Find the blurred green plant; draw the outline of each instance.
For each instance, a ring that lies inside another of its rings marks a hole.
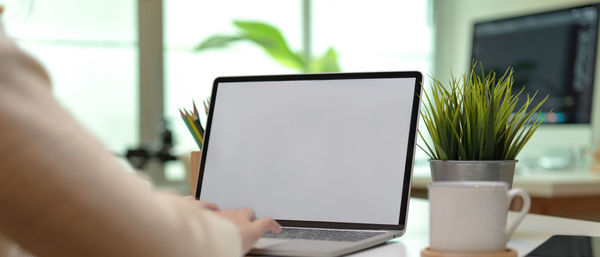
[[[249,41],[259,46],[270,56],[279,63],[287,67],[303,72],[339,72],[338,55],[334,48],[330,47],[324,54],[317,58],[312,58],[306,59],[302,52],[293,52],[290,48],[279,30],[273,26],[262,22],[234,20],[233,23],[239,31],[233,35],[212,35],[200,43],[194,50],[199,52],[211,49],[224,48],[234,42],[243,41]]]
[[[507,69],[503,76],[497,79],[494,72],[485,73],[482,67],[481,74],[477,76],[474,64],[470,75],[464,74],[458,80],[452,77],[448,88],[432,76],[432,93],[425,93],[424,106],[421,112],[424,122],[431,139],[429,144],[419,130],[419,134],[424,143],[425,148],[419,145],[432,159],[439,160],[514,160],[518,154],[543,121],[538,111],[548,96],[535,105],[533,101],[537,93],[532,96],[527,95],[523,105],[516,109],[517,103],[522,94],[524,88],[514,95],[512,91],[514,81],[512,68]]]

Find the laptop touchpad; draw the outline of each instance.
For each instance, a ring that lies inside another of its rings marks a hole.
[[[253,248],[258,249],[262,249],[274,246],[279,244],[288,242],[292,241],[292,239],[288,239],[270,238],[260,238],[258,242],[255,244]]]

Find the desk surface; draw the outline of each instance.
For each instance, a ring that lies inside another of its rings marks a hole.
[[[600,196],[600,172],[591,172],[588,170],[571,170],[567,171],[551,171],[517,172],[514,178],[513,187],[524,188],[531,196],[548,198],[555,197],[592,196]],[[429,165],[416,167],[413,176],[412,187],[416,189],[426,189],[431,180]]]
[[[523,256],[554,234],[564,234],[581,235],[600,236],[600,223],[532,214],[528,214],[524,220],[515,232],[507,246],[518,251],[518,256]],[[411,199],[410,204],[407,231],[405,235],[386,244],[367,250],[350,255],[348,256],[357,257],[419,257],[422,249],[428,246],[429,238],[429,205],[426,200],[416,199]],[[509,223],[516,217],[516,213],[509,213]]]

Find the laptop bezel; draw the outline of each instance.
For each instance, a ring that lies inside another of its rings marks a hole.
[[[293,227],[313,227],[335,229],[353,229],[376,230],[404,230],[406,226],[406,222],[408,209],[408,203],[413,169],[414,155],[416,144],[417,125],[418,121],[420,101],[420,97],[422,89],[422,76],[420,72],[416,71],[396,71],[392,72],[372,72],[350,73],[330,73],[308,74],[276,75],[243,76],[225,77],[219,77],[214,80],[209,111],[207,120],[201,157],[198,173],[195,195],[196,200],[200,199],[202,184],[207,153],[209,148],[213,111],[218,98],[217,94],[219,83],[230,82],[248,82],[271,81],[310,80],[329,80],[352,79],[404,78],[415,78],[413,102],[411,113],[410,128],[407,149],[407,153],[401,203],[401,207],[399,219],[397,225],[383,224],[363,223],[328,222],[316,221],[294,220],[277,220],[282,226]]]

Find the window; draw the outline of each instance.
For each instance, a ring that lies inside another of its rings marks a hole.
[[[184,151],[197,150],[195,143],[186,128],[179,115],[178,108],[191,106],[193,100],[200,104],[203,99],[210,96],[213,81],[217,76],[266,74],[277,73],[290,73],[295,72],[281,66],[266,55],[263,50],[249,43],[244,42],[234,43],[230,47],[220,50],[209,50],[205,52],[196,53],[191,50],[204,39],[215,34],[232,34],[235,30],[232,20],[250,20],[266,22],[279,28],[288,42],[294,50],[301,51],[301,21],[300,2],[294,1],[261,0],[253,1],[242,1],[232,0],[210,1],[171,0],[165,2],[165,40],[166,44],[165,63],[165,114],[171,122],[171,127],[175,129],[175,134],[179,150]]]
[[[138,114],[137,101],[137,55],[135,14],[136,2],[132,0],[79,1],[71,0],[37,1],[16,0],[6,2],[6,33],[15,39],[19,45],[39,60],[48,70],[53,82],[53,92],[61,104],[66,108],[109,149],[122,154],[127,147],[135,146],[138,140],[137,121]]]
[[[222,1],[190,1],[172,0],[166,2],[165,29],[167,49],[165,66],[166,90],[166,113],[175,128],[180,150],[189,150],[197,148],[179,117],[177,108],[191,105],[192,100],[199,102],[209,96],[214,78],[229,75],[276,74],[297,72],[280,65],[271,59],[259,48],[249,43],[238,43],[221,50],[211,50],[195,54],[190,50],[204,39],[213,34],[230,34],[234,31],[233,20],[254,20],[268,23],[280,29],[293,51],[302,51],[302,26],[303,22],[302,9],[303,1],[287,1],[265,0],[247,2],[230,0]],[[338,52],[341,71],[418,70],[426,74],[432,69],[432,29],[429,23],[429,1],[392,1],[378,0],[367,3],[357,0],[332,0],[330,1],[312,1],[312,56],[320,56],[331,46]]]
[[[213,79],[217,76],[294,73],[298,71],[281,66],[254,44],[239,41],[224,49],[195,53],[192,49],[211,34],[230,34],[236,30],[232,20],[248,20],[265,22],[278,28],[294,52],[303,52],[303,23],[310,20],[311,47],[313,56],[320,56],[331,46],[338,52],[341,71],[418,70],[426,74],[431,70],[432,56],[432,29],[429,22],[430,1],[392,1],[376,0],[369,2],[354,0],[313,1],[308,0],[289,1],[265,0],[248,1],[232,0],[213,1],[201,0],[163,0],[164,41],[165,115],[175,133],[176,151],[184,155],[198,148],[179,117],[178,108],[191,106],[192,99],[199,103],[210,95]],[[76,1],[72,0],[39,1],[29,0],[5,0],[7,13],[16,13],[15,17],[6,17],[8,34],[16,39],[18,43],[46,66],[53,80],[54,94],[64,106],[112,151],[120,153],[139,144],[138,71],[137,20],[137,0]],[[308,1],[312,4],[309,15],[303,15],[303,6]],[[183,170],[180,164],[173,169]]]
[[[339,55],[340,65],[343,71],[379,71],[418,70],[425,74],[429,73],[432,68],[433,54],[432,27],[429,21],[429,1],[397,1],[373,0],[368,2],[357,0],[330,0],[328,1],[314,1],[313,12],[313,54],[321,54],[329,47],[334,47]]]

